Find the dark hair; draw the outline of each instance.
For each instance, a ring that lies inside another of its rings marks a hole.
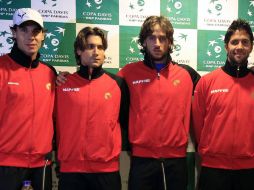
[[[244,30],[248,33],[252,46],[253,44],[253,35],[252,30],[248,22],[242,19],[236,19],[238,20],[234,20],[229,27],[225,35],[224,42],[226,44],[228,44],[232,35],[234,34],[236,30]]]
[[[173,44],[173,36],[174,30],[172,25],[168,19],[166,17],[162,16],[148,16],[141,27],[141,29],[139,35],[139,39],[138,41],[142,48],[140,51],[144,54],[145,52],[143,44],[147,37],[152,34],[154,30],[154,26],[157,24],[159,24],[161,28],[166,34],[167,39],[171,42],[172,46]],[[169,48],[169,53],[172,53],[172,47]]]
[[[77,63],[79,66],[81,63],[80,57],[77,53],[77,49],[78,50],[84,51],[86,49],[87,45],[87,40],[88,36],[93,35],[101,37],[102,41],[102,43],[104,50],[106,50],[108,46],[107,39],[102,29],[101,29],[97,27],[91,28],[93,27],[86,27],[82,29],[81,29],[78,34],[75,40],[74,45],[74,52]]]

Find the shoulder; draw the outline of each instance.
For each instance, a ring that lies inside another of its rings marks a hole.
[[[193,83],[195,84],[199,81],[200,77],[201,77],[197,71],[190,66],[189,65],[174,63],[174,64],[188,72],[188,74],[189,74],[191,78]]]
[[[134,71],[135,69],[135,71],[144,66],[145,66],[143,63],[143,61],[138,61],[140,62],[135,62],[126,64],[122,69],[121,67],[121,69],[117,74],[117,75],[122,77],[124,78]]]
[[[41,61],[40,62],[41,64],[49,68],[55,75],[56,76],[57,76],[57,72],[55,68],[51,65],[45,62]]]
[[[139,67],[145,64],[142,63],[144,62],[142,61],[138,61],[140,62],[135,62],[126,64],[121,70],[133,70],[131,69]]]
[[[120,88],[124,82],[124,79],[122,77],[115,74],[111,73],[107,71],[105,71],[105,74],[108,76],[117,83]]]
[[[6,62],[10,62],[11,58],[6,54],[1,56],[0,57],[0,66],[5,66],[6,64]]]

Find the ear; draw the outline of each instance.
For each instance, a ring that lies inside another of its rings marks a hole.
[[[45,37],[46,33],[44,32],[42,32],[43,36],[42,41],[46,40],[45,39]]]
[[[11,30],[13,38],[16,38],[16,30],[12,29]]]
[[[228,44],[224,44],[226,45],[224,47],[226,52],[228,53]]]
[[[80,56],[82,53],[83,52],[79,49],[77,49],[76,53]]]

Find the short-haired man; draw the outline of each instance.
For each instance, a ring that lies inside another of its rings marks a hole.
[[[248,58],[253,48],[253,34],[250,25],[244,20],[239,19],[233,21],[226,33],[224,41],[227,54],[227,59],[225,65],[206,75],[201,78],[196,87],[194,95],[193,108],[193,115],[195,134],[198,145],[198,150],[201,157],[201,171],[199,183],[199,190],[249,190],[254,189],[254,119],[253,115],[254,111],[254,73],[247,68]]]

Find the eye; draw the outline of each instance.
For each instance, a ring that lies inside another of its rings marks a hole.
[[[104,49],[103,45],[89,44],[87,44],[86,47],[86,49],[91,50],[96,48],[96,46],[98,50],[104,50]]]
[[[245,46],[249,46],[250,44],[250,40],[246,39],[244,39],[243,41],[242,39],[242,44]]]
[[[236,45],[239,44],[239,41],[237,40],[233,40],[230,42],[232,45]]]
[[[156,40],[156,37],[152,35],[150,35],[149,37],[148,35],[148,40],[152,41]]]
[[[34,29],[33,32],[34,35],[38,35],[41,31],[41,29]]]
[[[20,31],[26,33],[28,31],[26,27],[22,27],[21,26]]]
[[[104,49],[103,45],[97,45],[97,49],[101,50],[105,50]]]
[[[93,44],[87,44],[86,47],[86,49],[90,50],[94,49],[95,45]]]
[[[166,36],[160,36],[159,39],[160,42],[165,42],[167,40]]]

